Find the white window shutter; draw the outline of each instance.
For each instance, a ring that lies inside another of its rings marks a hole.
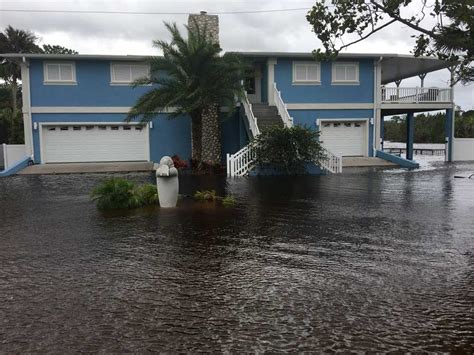
[[[46,67],[46,81],[59,81],[60,79],[60,65],[58,64],[47,64]]]

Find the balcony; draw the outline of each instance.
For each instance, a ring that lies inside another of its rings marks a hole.
[[[427,104],[452,103],[452,92],[451,88],[423,87],[387,87],[381,86],[381,104]]]

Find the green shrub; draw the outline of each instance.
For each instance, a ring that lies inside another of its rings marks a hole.
[[[307,127],[295,126],[290,128],[282,127],[273,127],[263,132],[253,140],[256,150],[256,160],[258,165],[270,165],[275,168],[283,170],[291,174],[305,172],[306,170],[305,165],[310,162],[318,164],[321,160],[325,159],[324,151],[318,139],[320,133]]]
[[[216,191],[214,190],[199,190],[194,194],[194,198],[198,200],[205,201],[214,201],[218,198],[216,195]]]
[[[222,203],[224,207],[232,207],[236,205],[236,201],[235,199],[232,195],[228,195],[222,199]]]
[[[148,205],[157,204],[158,202],[158,195],[157,186],[153,184],[146,184],[138,186],[135,190],[135,194],[137,197],[140,203],[140,205]]]
[[[91,194],[91,198],[96,202],[98,209],[103,210],[137,208],[145,205],[156,204],[158,200],[157,187],[152,184],[148,184],[137,186],[133,182],[120,178],[112,178],[103,182],[92,190]]]
[[[102,210],[113,209],[121,209],[137,207],[139,203],[134,193],[136,187],[134,183],[121,178],[113,178],[103,182],[92,190],[91,195],[92,199],[97,203],[97,207]]]

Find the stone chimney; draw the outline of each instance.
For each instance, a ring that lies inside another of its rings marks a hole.
[[[192,30],[196,25],[201,29],[206,29],[212,41],[217,44],[219,43],[219,20],[217,15],[208,15],[206,11],[201,11],[200,14],[190,14],[188,18],[188,27]]]

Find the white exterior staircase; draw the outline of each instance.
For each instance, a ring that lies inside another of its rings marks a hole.
[[[261,132],[260,128],[264,129],[274,125],[278,125],[282,124],[289,128],[293,127],[293,119],[289,114],[286,106],[281,97],[281,92],[277,90],[276,83],[273,83],[273,98],[274,106],[259,104],[254,107],[249,101],[246,91],[242,103],[245,115],[245,121],[249,135],[253,138],[257,137]],[[227,162],[227,174],[229,177],[246,176],[255,165],[256,159],[256,150],[253,144],[249,143],[234,154],[227,154],[226,160]],[[323,169],[331,173],[342,173],[342,158],[325,149],[326,159],[318,163]],[[255,108],[261,115],[261,127],[259,128],[258,120],[254,113]],[[274,112],[276,107],[277,117]]]

